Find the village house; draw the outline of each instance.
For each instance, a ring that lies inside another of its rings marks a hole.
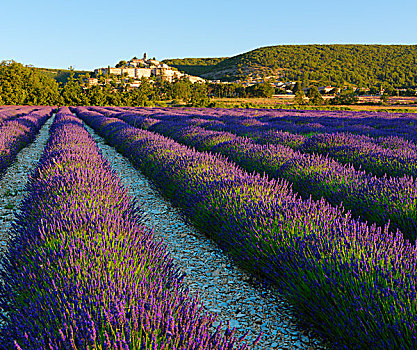
[[[90,86],[97,85],[98,85],[98,79],[96,78],[86,78],[85,83]]]
[[[134,79],[149,78],[153,76],[158,76],[172,83],[176,79],[184,77],[188,78],[191,82],[204,81],[202,78],[188,75],[177,70],[155,59],[147,59],[147,55],[146,52],[141,60],[135,57],[127,62],[123,67],[114,67],[100,68],[93,70],[96,76],[100,74],[105,75],[111,74],[121,76],[126,76]]]
[[[335,90],[335,87],[329,86],[321,86],[323,87],[318,87],[319,92],[322,93],[326,94],[333,90],[334,88]]]

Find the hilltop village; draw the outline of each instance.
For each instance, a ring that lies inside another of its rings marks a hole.
[[[100,84],[100,76],[106,84],[112,79],[106,79],[106,77],[119,77],[124,86],[129,86],[132,88],[139,87],[142,78],[159,78],[172,83],[180,79],[184,78],[188,80],[192,83],[199,82],[203,82],[226,85],[233,84],[240,84],[244,87],[249,87],[267,82],[274,88],[284,94],[291,94],[296,81],[284,82],[280,81],[275,77],[253,77],[243,81],[238,80],[231,82],[225,82],[218,80],[209,80],[196,76],[190,75],[153,58],[150,60],[145,52],[142,59],[135,57],[128,61],[121,60],[115,67],[99,68],[94,70],[94,77],[89,77],[86,82],[88,86]],[[327,86],[318,88],[321,93],[327,93],[335,87]]]
[[[205,79],[180,72],[175,68],[171,67],[164,63],[159,61],[154,58],[148,60],[146,52],[144,53],[143,58],[139,59],[135,57],[128,61],[120,61],[115,67],[99,68],[94,70],[95,78],[90,78],[90,85],[98,84],[98,76],[114,75],[123,77],[129,80],[131,86],[134,87],[140,83],[139,79],[144,78],[159,77],[170,82],[183,78],[187,78],[192,83],[205,81]]]

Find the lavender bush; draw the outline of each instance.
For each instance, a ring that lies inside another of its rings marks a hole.
[[[38,110],[13,119],[6,119],[0,126],[0,175],[3,174],[6,169],[14,160],[18,152],[31,142],[32,142],[42,126],[51,115],[53,110],[51,107],[45,107]],[[11,114],[14,116],[17,114]]]
[[[270,144],[262,145],[255,143],[250,139],[237,136],[228,132],[214,131],[192,126],[188,123],[165,120],[149,125],[145,120],[150,118],[126,113],[116,115],[134,126],[143,127],[170,137],[177,141],[202,151],[212,151],[226,156],[250,172],[265,173],[274,178],[285,178],[293,184],[293,188],[306,198],[311,195],[316,199],[323,197],[335,206],[342,204],[356,216],[373,223],[383,226],[390,222],[392,229],[400,229],[408,239],[415,241],[417,232],[417,185],[415,179],[409,176],[379,178],[339,163],[330,157],[312,154],[306,154],[279,144]]]

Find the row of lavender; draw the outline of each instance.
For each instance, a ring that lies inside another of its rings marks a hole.
[[[417,115],[413,113],[358,112],[340,111],[285,110],[249,109],[193,108],[176,108],[174,114],[180,116],[192,114],[196,117],[207,118],[207,114],[213,119],[222,120],[226,117],[241,121],[242,125],[268,128],[272,126],[275,128],[279,127],[283,130],[298,134],[323,133],[331,133],[344,132],[362,135],[366,135],[377,138],[387,136],[400,136],[410,140],[416,140],[417,136]],[[173,114],[172,108],[144,108],[142,109],[154,115],[160,113],[163,115],[167,113]],[[133,111],[136,109],[127,107],[121,108],[116,107],[112,110],[129,110]]]
[[[0,106],[0,125],[4,123],[5,121],[15,119],[26,114],[28,114],[35,111],[38,111],[45,108],[46,107],[38,106]]]
[[[320,132],[332,133],[345,132],[362,135],[368,135],[372,137],[400,136],[410,140],[416,140],[417,122],[417,116],[413,113],[395,113],[373,112],[345,112],[301,111],[298,113],[294,111],[285,115],[276,114],[261,116],[257,119],[262,122],[270,124],[283,125],[284,130],[294,133],[300,133],[304,134]]]
[[[288,132],[288,128],[278,122],[272,123],[261,123],[264,125],[245,125],[245,121],[231,118],[222,118],[224,119],[213,124],[213,120],[200,121],[194,119],[194,123],[201,123],[201,126],[223,131],[227,131],[253,138],[256,142],[264,144],[281,144],[304,152],[328,155],[345,164],[353,164],[357,169],[361,169],[378,176],[401,176],[406,175],[417,176],[417,148],[416,144],[395,134],[388,136],[382,136],[375,138],[365,135],[359,135],[346,132],[330,132],[326,130],[317,130],[313,135],[306,135]]]
[[[324,201],[303,200],[294,194],[285,180],[270,180],[259,175],[247,173],[223,157],[208,153],[200,153],[173,140],[146,130],[137,129],[119,119],[111,118],[85,108],[76,108],[77,114],[159,185],[163,190],[201,230],[210,235],[243,266],[266,277],[280,289],[297,309],[301,318],[323,336],[331,340],[336,348],[353,349],[371,348],[376,349],[409,349],[417,347],[417,312],[414,305],[417,301],[415,273],[417,249],[398,235],[374,226],[368,226],[351,218],[349,214],[329,205]]]
[[[311,195],[316,199],[323,197],[335,206],[342,204],[356,216],[373,223],[383,226],[390,222],[392,230],[400,229],[408,239],[415,241],[417,232],[417,179],[407,176],[399,178],[389,177],[379,178],[357,170],[352,167],[341,164],[329,157],[313,154],[308,154],[293,150],[287,146],[268,144],[264,145],[258,144],[248,138],[240,137],[228,132],[208,130],[197,126],[189,126],[194,124],[192,119],[165,118],[160,121],[133,113],[115,113],[114,115],[132,125],[157,132],[201,151],[212,151],[226,156],[250,172],[265,173],[274,178],[284,178],[293,184],[293,188],[305,198]]]
[[[50,137],[39,165],[32,175],[25,200],[13,229],[15,235],[5,260],[0,297],[0,305],[7,313],[2,315],[6,325],[1,329],[0,338],[3,349],[233,349],[236,343],[230,330],[223,336],[218,329],[215,333],[208,332],[214,321],[214,316],[201,315],[196,300],[191,298],[181,284],[181,278],[164,246],[154,241],[152,232],[140,225],[137,206],[120,183],[117,175],[102,157],[95,143],[78,118],[74,117],[67,108],[61,108],[50,130]]]
[[[318,133],[308,136],[280,131],[281,118],[273,118],[269,115],[268,119],[277,122],[270,124],[264,121],[266,117],[261,114],[259,118],[250,111],[245,110],[193,109],[178,109],[174,110],[159,108],[113,108],[101,108],[101,112],[107,115],[117,112],[134,114],[138,113],[145,118],[142,122],[149,126],[161,120],[174,120],[191,123],[190,125],[203,127],[207,129],[232,132],[240,136],[246,136],[261,144],[280,144],[300,151],[314,154],[316,153],[331,156],[343,164],[352,164],[356,169],[360,169],[377,176],[400,176],[407,175],[417,177],[417,144],[400,137],[393,131],[390,136],[374,138],[368,136],[345,133]],[[386,114],[367,113],[374,116],[366,119],[376,122],[381,120],[391,124],[394,120],[401,125],[401,130],[409,137],[413,137],[417,134],[413,130],[412,125],[417,124],[417,117],[412,114],[404,114],[391,117],[396,113]],[[322,114],[335,123],[340,125],[348,121],[347,117],[352,117],[353,120],[364,118],[364,112],[352,112],[346,117],[344,112],[322,112],[316,116],[305,115],[299,118],[309,119],[318,117]],[[285,112],[264,112],[267,113],[281,114]],[[258,120],[263,118],[263,122]]]
[[[412,142],[398,136],[382,137],[375,139],[365,135],[356,135],[348,133],[331,133],[315,134],[310,137],[306,137],[302,135],[292,134],[278,130],[269,130],[271,131],[256,133],[249,133],[250,137],[261,143],[281,144],[286,145],[294,149],[314,154],[315,153],[331,156],[344,164],[351,164],[357,169],[362,169],[373,175],[380,176],[402,176],[407,175],[417,177],[417,146]]]
[[[401,121],[401,134],[397,133],[395,128],[386,132],[383,136],[376,134],[372,137],[362,134],[354,134],[350,132],[340,132],[345,129],[317,127],[314,132],[302,129],[297,118],[292,121],[269,117],[254,115],[245,110],[239,113],[235,111],[208,109],[204,113],[199,110],[181,110],[175,111],[164,109],[140,109],[142,116],[151,117],[151,120],[161,120],[170,119],[188,121],[193,125],[220,131],[227,131],[242,136],[247,136],[262,144],[279,144],[308,153],[317,153],[325,155],[329,155],[344,164],[351,164],[357,169],[362,169],[377,176],[399,176],[408,175],[416,177],[417,173],[417,145],[407,139],[413,139],[417,134],[417,130],[413,125],[417,125],[417,119],[412,116],[403,116],[403,119],[367,118],[372,121],[384,120],[390,123],[397,120]],[[341,125],[347,121],[343,114],[339,114],[339,118],[333,117],[329,119],[334,123]],[[114,108],[119,112],[125,112],[130,109]],[[303,116],[304,119],[310,119],[314,116]],[[405,139],[398,135],[406,135]],[[130,110],[134,113],[138,110]],[[301,125],[307,122],[304,120]]]
[[[51,115],[54,109],[50,107],[44,107],[37,110],[16,118],[10,118],[25,112],[27,111],[25,110],[14,109],[15,112],[9,114],[7,119],[0,125],[0,176],[14,160],[18,152],[34,139],[41,127]]]

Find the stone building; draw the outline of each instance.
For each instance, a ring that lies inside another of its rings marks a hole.
[[[205,80],[199,77],[190,76],[175,69],[155,59],[147,59],[147,54],[144,52],[143,58],[139,59],[135,57],[128,61],[125,66],[117,68],[115,67],[100,68],[93,70],[96,76],[100,74],[105,75],[110,74],[123,76],[124,75],[134,79],[149,78],[153,76],[161,76],[168,81],[171,82],[177,79],[184,77],[188,78],[191,82],[202,81]]]

